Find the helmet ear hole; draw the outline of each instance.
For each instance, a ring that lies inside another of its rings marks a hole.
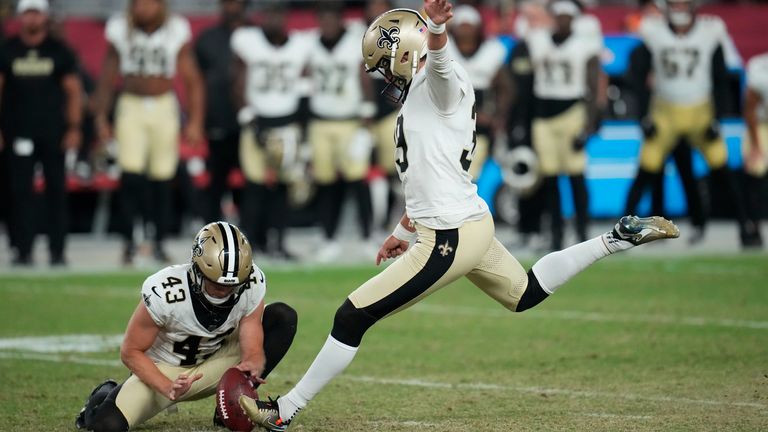
[[[401,56],[400,63],[403,64],[407,63],[409,59],[410,53],[411,52],[407,51]]]

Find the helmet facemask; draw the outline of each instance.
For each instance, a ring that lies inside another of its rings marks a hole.
[[[680,27],[684,27],[689,25],[693,22],[695,13],[695,5],[693,1],[689,0],[667,0],[664,6],[667,19],[672,26]]]
[[[427,29],[425,20],[417,11],[409,9],[393,9],[376,18],[368,28],[363,39],[363,57],[367,73],[377,71],[382,74],[387,83],[382,93],[387,99],[395,103],[402,102],[407,94],[408,87],[416,73],[421,59],[426,55],[426,39]]]
[[[232,290],[229,296],[218,299],[207,293],[204,284],[207,282],[215,283],[224,287],[224,285],[214,281],[210,281],[203,273],[197,264],[193,263],[191,270],[191,278],[190,288],[193,294],[199,298],[209,311],[213,311],[219,308],[225,310],[238,302],[240,297],[247,288],[250,282],[250,278],[240,284],[231,285]],[[251,274],[254,272],[251,268]]]

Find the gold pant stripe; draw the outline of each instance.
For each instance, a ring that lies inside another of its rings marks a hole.
[[[391,265],[350,294],[349,298],[355,307],[365,310],[378,319],[394,314],[411,306],[437,290],[465,275],[477,286],[491,297],[509,309],[514,310],[527,285],[527,274],[519,263],[494,237],[494,224],[489,214],[484,219],[465,223],[456,230],[436,231],[417,224],[419,240]]]
[[[175,176],[179,157],[179,131],[180,125],[178,104],[175,95],[170,93],[154,97],[144,97],[124,93],[118,99],[115,117],[115,138],[117,142],[118,164],[123,172],[138,174],[146,174],[151,180],[169,180]]]

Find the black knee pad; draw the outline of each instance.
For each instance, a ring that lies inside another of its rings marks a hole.
[[[522,312],[535,306],[547,298],[549,294],[543,290],[540,283],[534,273],[532,269],[527,272],[528,278],[528,283],[526,289],[517,305],[515,312]]]
[[[294,328],[294,333],[297,326],[298,318],[297,312],[287,304],[280,302],[270,304],[265,307],[262,322],[263,326],[274,325],[289,327]]]
[[[116,404],[116,398],[122,386],[118,386],[112,390],[106,398],[98,407],[90,420],[86,425],[88,429],[97,432],[125,432],[130,428],[127,420]]]
[[[337,311],[334,319],[334,323],[331,336],[340,342],[353,347],[357,347],[360,345],[362,338],[365,333],[378,319],[366,312],[365,310],[356,308],[348,298]]]

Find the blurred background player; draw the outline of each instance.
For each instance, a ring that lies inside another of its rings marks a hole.
[[[11,194],[12,226],[17,254],[14,259],[15,265],[31,265],[34,235],[36,230],[33,185],[36,163],[42,164],[45,180],[46,222],[51,265],[65,265],[64,251],[67,228],[67,217],[65,170],[65,155],[78,149],[81,144],[82,98],[82,86],[77,74],[77,60],[69,48],[49,34],[48,0],[20,0],[17,9],[21,25],[19,34],[6,41],[0,50],[0,91],[2,95],[2,106],[0,148],[7,147]]]
[[[231,170],[239,167],[239,152],[240,128],[237,122],[237,115],[232,98],[232,62],[231,37],[236,29],[247,24],[246,9],[248,4],[248,0],[219,0],[220,20],[216,25],[203,31],[195,43],[195,52],[198,66],[204,78],[206,91],[205,129],[209,147],[208,167],[210,172],[211,180],[208,190],[209,202],[204,214],[206,220],[221,220],[221,200],[227,188],[227,179]]]
[[[240,162],[246,181],[241,210],[241,224],[258,251],[267,252],[278,258],[289,259],[293,257],[285,250],[284,237],[288,205],[287,198],[288,185],[291,180],[291,171],[300,151],[301,136],[300,115],[300,100],[306,93],[306,87],[303,83],[303,75],[311,48],[310,41],[306,35],[297,32],[289,33],[286,24],[287,12],[283,3],[275,1],[263,5],[262,21],[260,27],[242,27],[235,31],[232,37],[232,48],[234,55],[234,90],[235,105],[238,109],[238,121],[242,128],[240,144]],[[270,228],[274,228],[276,238],[270,243],[267,235]]]
[[[751,219],[757,224],[765,217],[768,187],[766,173],[768,169],[768,52],[751,58],[747,66],[747,87],[743,113],[746,125],[746,131],[743,143],[743,152],[745,164],[745,186],[747,201],[747,210]]]
[[[123,432],[138,426],[174,404],[208,397],[214,394],[223,374],[232,367],[248,373],[257,388],[277,365],[291,346],[297,327],[297,313],[283,302],[265,305],[266,283],[265,273],[253,263],[251,245],[237,227],[225,222],[214,222],[204,226],[195,237],[190,262],[167,267],[148,277],[141,286],[141,298],[129,321],[120,350],[121,360],[132,374],[121,384],[109,379],[94,389],[76,419],[76,428],[99,432]],[[216,413],[213,424],[224,426]]]
[[[118,163],[122,171],[121,182],[121,196],[123,216],[125,220],[123,263],[132,264],[136,250],[133,230],[135,218],[142,206],[145,195],[149,195],[144,213],[154,224],[154,257],[160,262],[168,262],[168,257],[162,246],[168,227],[171,209],[171,182],[176,173],[179,156],[179,138],[180,116],[178,102],[173,92],[173,80],[178,72],[185,84],[189,106],[185,135],[190,144],[197,145],[203,138],[204,91],[201,78],[195,62],[190,42],[192,34],[186,18],[170,13],[165,0],[130,0],[128,10],[111,18],[107,23],[105,33],[109,45],[95,99],[95,122],[101,141],[106,143],[112,135],[108,120],[113,88],[118,75],[123,77],[122,93],[117,102],[114,117],[114,137],[117,142]]]
[[[362,61],[357,51],[365,29],[361,23],[343,23],[343,2],[327,1],[317,4],[317,14],[319,29],[311,53],[308,66],[313,85],[309,101],[311,119],[308,126],[308,139],[312,149],[313,172],[316,183],[320,218],[326,242],[319,255],[320,261],[332,261],[342,253],[342,246],[335,240],[345,194],[350,193],[356,205],[363,241],[368,242],[370,238],[372,211],[370,188],[366,180],[370,163],[372,140],[367,130],[362,129],[363,121],[371,123],[373,101],[367,101],[368,112],[364,112],[363,85],[367,88],[368,98],[372,95],[371,83],[362,66]]]
[[[401,185],[395,168],[395,153],[394,132],[396,124],[399,106],[386,97],[383,93],[387,83],[381,74],[369,74],[372,83],[375,103],[375,112],[369,128],[373,137],[376,149],[375,158],[377,166],[386,176],[386,193],[382,194],[381,204],[374,196],[374,208],[383,210],[374,214],[374,219],[377,223],[377,228],[389,229],[392,216],[398,217],[402,210],[403,204],[400,192]],[[391,0],[369,0],[365,6],[365,14],[366,22],[369,26],[378,16],[395,7]]]
[[[554,29],[533,28],[526,39],[534,68],[534,82],[535,110],[532,128],[534,147],[538,155],[542,180],[542,187],[551,221],[551,248],[556,251],[562,248],[563,228],[558,177],[561,173],[569,176],[576,213],[576,230],[578,241],[584,241],[587,237],[588,211],[588,198],[584,173],[586,166],[586,156],[585,147],[589,137],[597,131],[600,113],[599,94],[604,92],[597,88],[606,81],[601,78],[602,71],[599,59],[602,43],[588,33],[576,33],[572,25],[581,12],[577,4],[569,0],[558,0],[550,4],[550,10],[554,18]]]
[[[720,18],[697,14],[693,0],[667,0],[663,7],[664,17],[644,17],[640,29],[642,44],[633,52],[629,74],[640,105],[639,112],[644,139],[641,149],[639,169],[627,197],[626,212],[634,213],[643,192],[663,170],[666,158],[682,138],[701,151],[709,167],[712,181],[727,185],[739,226],[741,243],[745,247],[761,246],[762,241],[754,223],[747,216],[742,195],[734,176],[727,166],[727,149],[720,133],[720,121],[726,108],[728,96],[727,74],[723,45],[726,38],[726,27]],[[653,71],[653,90],[648,89],[648,74]]]
[[[477,142],[469,172],[476,181],[489,154],[492,139],[497,135],[505,132],[505,125],[511,100],[511,80],[506,70],[502,68],[508,51],[497,38],[485,38],[482,19],[479,12],[473,7],[468,5],[459,5],[454,11],[454,17],[450,22],[449,29],[453,41],[447,45],[451,57],[460,63],[468,72],[475,90],[477,113],[476,121],[477,129]]]

